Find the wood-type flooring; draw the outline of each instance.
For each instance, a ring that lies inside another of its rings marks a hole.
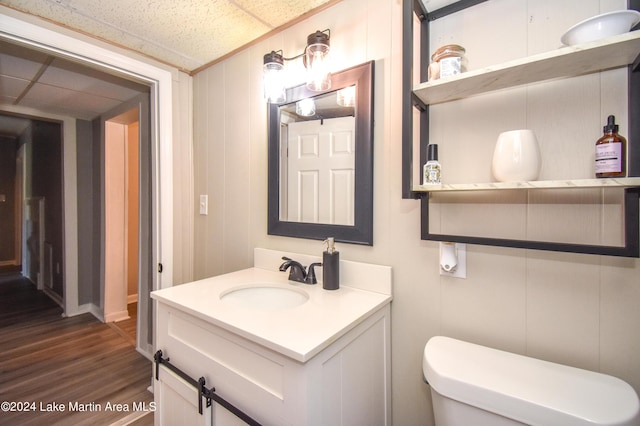
[[[147,389],[151,383],[152,363],[135,350],[135,339],[130,336],[130,323],[122,327],[102,323],[90,314],[64,318],[60,307],[35,288],[34,284],[15,273],[0,274],[0,402],[2,406],[0,413],[0,425],[149,425],[153,424],[153,414],[150,410],[153,396]]]

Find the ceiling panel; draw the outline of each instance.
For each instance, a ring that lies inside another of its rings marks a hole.
[[[144,91],[149,91],[146,86],[89,68],[80,64],[56,58],[51,63],[43,73],[38,81],[40,83],[103,97],[123,101],[129,100]]]
[[[27,80],[33,79],[47,59],[48,55],[32,49],[25,49],[21,46],[14,44],[4,42],[0,40],[0,75],[18,77]]]
[[[12,107],[3,109],[16,112],[16,108],[29,108],[46,113],[86,120],[91,120],[127,101],[150,91],[148,86],[83,65],[77,62],[55,57],[27,47],[0,40],[0,113],[4,104]],[[5,124],[12,119],[6,119],[0,122],[0,134],[8,134],[21,126],[9,126]]]
[[[113,109],[122,102],[118,100],[102,97],[80,92],[74,90],[36,83],[29,91],[25,97],[21,100],[20,105],[25,107],[34,108],[52,113],[68,116],[72,114],[73,117],[86,120],[91,120],[103,112]]]
[[[0,75],[0,96],[4,99],[2,103],[13,103],[24,90],[26,89],[30,82],[29,80],[20,79],[15,77]],[[0,60],[2,60],[1,54],[0,56]]]
[[[145,1],[113,0],[0,0],[0,18],[6,7],[30,14],[152,57],[186,71],[191,71],[212,62],[312,10],[325,5],[337,3],[342,0],[151,0]],[[72,62],[51,57],[48,53],[27,48],[0,40],[0,111],[5,104],[33,108],[49,113],[90,120],[141,93],[149,93],[149,87]],[[0,122],[0,131],[9,127],[3,118]]]
[[[327,3],[336,3],[341,0],[152,0],[146,1],[112,0],[1,0],[5,5],[61,24],[65,26],[153,57],[187,71],[191,71],[218,59],[308,12]]]
[[[279,27],[295,19],[309,11],[321,6],[327,2],[327,0],[289,0],[267,1],[243,0],[235,0],[234,2],[241,8],[252,15],[257,17],[266,22],[272,27]]]

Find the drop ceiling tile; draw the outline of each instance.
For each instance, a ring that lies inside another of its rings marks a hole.
[[[30,81],[22,79],[4,75],[0,75],[0,94],[5,97],[16,99],[25,89],[28,85]]]
[[[48,109],[47,114],[51,114],[56,116],[65,117],[72,117],[76,119],[82,120],[91,121],[99,116],[93,112],[89,111],[78,111],[74,109],[70,109],[59,106],[55,106]],[[27,108],[38,108],[38,105],[32,105],[28,104],[22,105]]]
[[[5,54],[0,57],[0,62],[4,70],[11,70],[13,74],[26,73],[23,78],[4,75],[0,75],[0,110],[2,105],[13,105],[19,97],[25,95],[16,105],[35,109],[49,113],[84,119],[91,119],[141,94],[150,92],[149,86],[123,78],[108,71],[104,71],[69,60],[45,55],[24,46],[12,45],[8,43],[0,43],[0,48]],[[45,62],[38,81],[32,81],[34,67],[29,67],[35,57]]]
[[[92,95],[123,101],[127,101],[140,93],[149,93],[149,87],[114,76],[71,62],[66,61],[59,59],[55,59],[43,74],[38,81],[43,84],[69,89],[78,92],[85,92]]]
[[[266,1],[244,0],[233,0],[236,4],[254,16],[267,23],[273,28],[283,25],[297,18],[310,10],[318,7],[329,1],[327,0],[288,0]]]
[[[14,97],[8,96],[3,93],[0,93],[0,112],[1,114],[2,106],[3,105],[12,105],[14,102],[16,98]],[[1,132],[1,127],[0,130]]]
[[[179,54],[188,62],[195,65],[192,69],[204,64],[237,48],[269,31],[271,28],[240,9],[232,1],[224,0],[203,1],[199,0],[186,0],[178,2],[171,0],[160,0],[152,2],[137,2],[133,4],[125,0],[116,0],[109,2],[99,2],[104,9],[100,10],[105,20],[116,22],[119,29],[135,39],[136,47],[150,55]],[[120,16],[118,3],[128,3],[130,14],[124,17]]]
[[[46,111],[57,110],[62,110],[73,112],[70,116],[81,118],[82,117],[89,117],[93,118],[101,113],[109,110],[120,104],[118,100],[106,98],[76,91],[37,83],[31,89],[25,97],[21,100],[20,105],[31,107]]]
[[[183,69],[192,70],[217,59],[316,7],[331,0],[154,0],[133,2],[129,0],[1,0],[5,3],[15,8],[56,22],[153,57]]]
[[[33,78],[38,72],[47,59],[49,55],[30,49],[26,49],[21,46],[0,41],[0,75],[4,75],[24,78],[29,79]]]
[[[181,47],[184,51],[193,56],[198,55],[201,65],[205,64],[226,54],[261,36],[271,30],[272,28],[249,14],[236,7],[227,4],[214,11],[216,13],[209,19],[205,19],[195,28],[187,27],[189,31],[173,34],[173,40],[167,40],[167,44],[172,44]]]
[[[40,0],[3,0],[20,10],[24,10],[98,37],[127,47],[134,50],[189,70],[194,69],[241,46],[267,32],[270,28],[244,12],[228,0],[160,0],[145,2],[132,2],[128,0],[58,0],[49,2]]]

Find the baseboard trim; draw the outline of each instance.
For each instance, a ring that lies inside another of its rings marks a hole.
[[[101,322],[105,322],[102,313],[101,309],[93,303],[89,303],[78,306],[77,310],[73,313],[67,313],[67,316],[75,316],[87,313],[91,313],[95,317]]]
[[[130,317],[127,310],[123,310],[125,311],[120,311],[107,314],[104,318],[104,322],[115,322],[127,319],[131,318]]]
[[[78,310],[74,313],[67,315],[70,316],[74,316],[86,313],[90,313],[96,317],[100,321],[105,323],[110,322],[114,322],[119,321],[130,318],[129,314],[127,310],[117,312],[104,316],[102,310],[94,304],[89,303],[78,306]]]

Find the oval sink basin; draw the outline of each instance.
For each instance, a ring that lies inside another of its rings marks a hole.
[[[260,310],[278,310],[292,308],[301,305],[306,302],[309,298],[308,294],[304,291],[293,287],[289,288],[264,284],[252,284],[254,285],[240,287],[229,290],[221,295],[220,298],[223,302],[247,309]]]

